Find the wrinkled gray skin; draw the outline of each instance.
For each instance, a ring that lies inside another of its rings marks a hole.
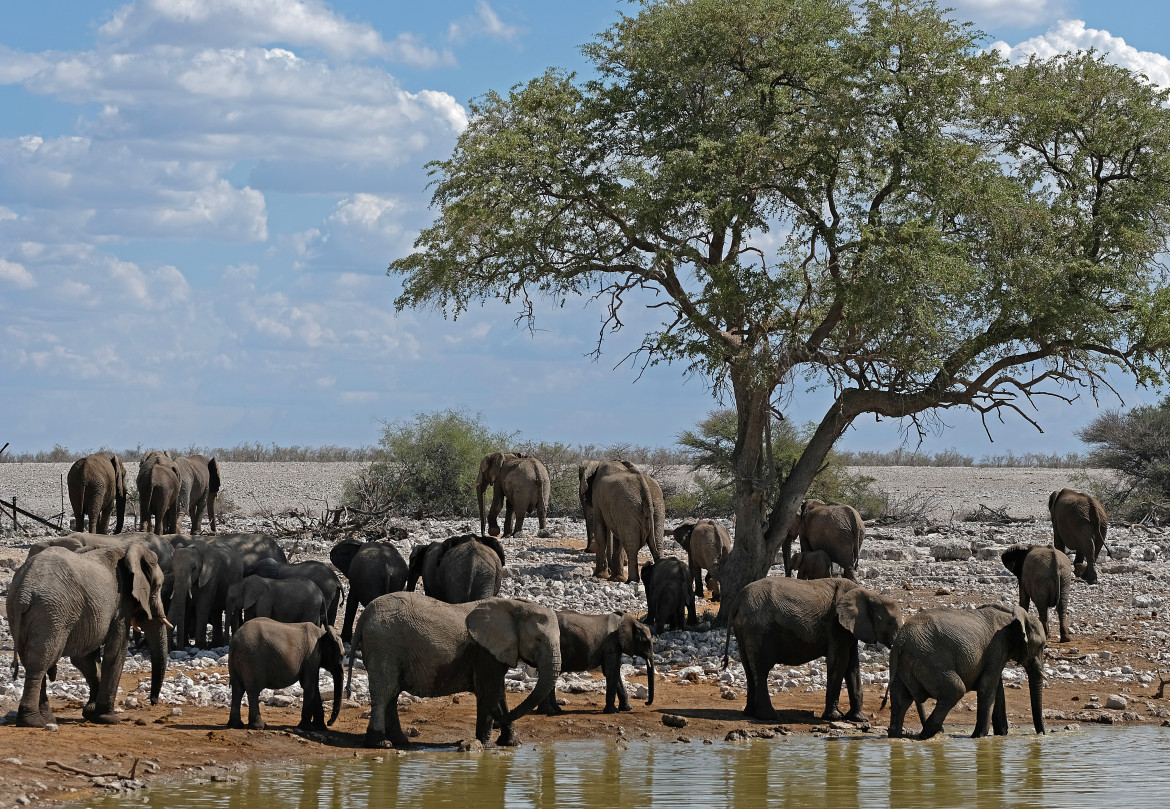
[[[783,553],[786,576],[791,576],[791,544],[799,535],[801,552],[821,550],[828,554],[832,562],[842,567],[845,578],[856,580],[855,570],[864,538],[864,523],[858,511],[851,506],[842,504],[827,504],[817,499],[808,499],[803,502],[798,515],[794,520],[783,543]]]
[[[272,579],[305,579],[311,581],[321,590],[327,605],[326,625],[331,625],[335,623],[342,593],[342,588],[340,579],[330,566],[322,562],[310,561],[296,563],[282,564],[270,559],[263,559],[254,568],[253,574]]]
[[[249,575],[230,587],[227,594],[227,611],[232,633],[241,627],[241,611],[243,624],[257,617],[265,617],[285,623],[309,622],[321,626],[326,625],[327,604],[320,590],[313,582],[306,579],[271,579],[256,575]]]
[[[266,688],[279,689],[299,683],[303,690],[301,717],[298,727],[305,730],[325,730],[323,702],[319,685],[319,669],[332,674],[334,684],[332,712],[327,724],[332,726],[338,715],[342,701],[344,648],[333,626],[323,627],[308,622],[282,623],[266,618],[257,618],[247,622],[232,636],[228,656],[228,671],[232,694],[228,728],[245,728],[241,718],[242,695],[247,694],[249,702],[248,728],[260,730],[266,728],[260,713],[260,691]]]
[[[1106,543],[1108,524],[1105,509],[1097,499],[1088,494],[1065,488],[1051,493],[1049,500],[1049,510],[1052,522],[1055,548],[1071,555],[1075,552],[1074,571],[1090,585],[1097,584],[1096,560]]]
[[[358,606],[366,606],[379,596],[405,589],[408,575],[407,562],[395,546],[385,541],[364,542],[345,540],[336,544],[330,551],[330,560],[347,577],[350,586],[346,604],[345,616],[341,637],[344,642],[350,643]]]
[[[353,637],[349,678],[351,684],[353,659],[361,651],[368,674],[371,699],[370,719],[364,742],[367,747],[384,747],[387,741],[397,749],[409,746],[398,717],[398,697],[404,691],[424,698],[473,691],[477,702],[476,739],[488,745],[494,718],[500,725],[499,745],[518,745],[512,724],[544,701],[553,690],[561,669],[559,629],[554,612],[532,601],[495,598],[468,604],[449,604],[415,593],[391,593],[375,599],[360,615]],[[538,683],[519,705],[509,711],[505,700],[504,677],[520,660],[538,669]]]
[[[810,580],[826,578],[830,578],[832,574],[832,562],[828,554],[823,551],[810,551],[794,553],[791,561],[792,567],[798,574],[797,578],[803,580]]]
[[[768,720],[777,718],[768,693],[768,675],[774,665],[800,665],[825,656],[827,679],[824,720],[843,718],[837,706],[843,681],[848,691],[849,707],[845,720],[863,722],[861,681],[857,641],[891,645],[902,623],[901,606],[888,597],[841,578],[801,581],[783,577],[770,577],[747,584],[730,605],[728,619],[730,628],[725,646],[724,667],[729,663],[728,649],[731,633],[736,637],[747,683],[746,716]]]
[[[889,697],[891,702],[891,715],[888,735],[892,738],[902,737],[904,717],[911,703],[916,703],[924,727],[919,738],[928,739],[940,732],[947,715],[968,691],[977,691],[976,725],[972,737],[986,737],[990,718],[995,735],[1007,735],[1008,725],[1002,679],[1003,668],[1009,660],[1019,662],[1027,672],[1034,727],[1037,733],[1044,734],[1042,699],[1043,679],[1042,665],[1047,638],[1040,622],[1021,608],[987,605],[974,609],[937,608],[925,610],[906,619],[891,648]],[[937,701],[929,717],[924,717],[923,702],[931,697]]]
[[[549,475],[543,463],[535,457],[511,452],[496,452],[482,458],[476,482],[476,487],[482,535],[501,536],[501,531],[497,519],[502,506],[506,512],[502,536],[509,537],[521,533],[525,516],[533,513],[537,514],[540,531],[547,528],[546,515],[551,491]],[[489,484],[493,489],[493,498],[485,521],[484,496]]]
[[[666,556],[656,562],[647,562],[642,568],[641,575],[646,591],[648,610],[645,616],[645,623],[654,626],[655,634],[661,635],[669,623],[675,631],[684,629],[686,623],[695,624],[697,619],[694,591],[692,587],[690,570],[685,563],[674,557]]]
[[[647,545],[654,560],[660,559],[665,516],[665,504],[661,488],[652,478],[627,461],[613,460],[599,463],[596,469],[581,482],[581,497],[594,511],[593,539],[596,549],[596,562],[594,575],[614,581],[630,581],[637,585],[639,579],[638,550]]]
[[[74,462],[67,474],[67,488],[77,531],[104,534],[109,533],[109,521],[112,513],[117,516],[113,533],[119,533],[123,530],[127,495],[126,469],[116,455],[106,453],[90,454]]]
[[[580,462],[578,467],[579,481],[579,500],[586,525],[586,542],[585,553],[596,553],[596,543],[594,537],[594,508],[591,503],[587,503],[585,495],[586,490],[585,481],[597,468],[601,462],[594,460],[585,460]],[[609,536],[604,544],[609,545]]]
[[[132,621],[142,627],[150,647],[152,670],[150,700],[156,705],[167,663],[166,625],[161,596],[163,576],[153,552],[139,542],[122,547],[94,548],[78,553],[62,548],[49,548],[27,560],[14,575],[7,594],[6,611],[16,656],[26,666],[24,690],[17,712],[16,725],[40,728],[55,721],[48,702],[46,677],[55,679],[58,658],[68,656],[86,679],[90,693],[82,715],[91,722],[114,725],[120,720],[114,710],[118,685],[124,665]]]
[[[177,648],[185,648],[190,639],[200,649],[220,647],[226,644],[224,612],[227,608],[230,588],[243,578],[243,564],[238,554],[228,548],[203,540],[193,540],[188,546],[175,548],[172,557],[174,589],[167,615],[175,628],[174,636]],[[211,640],[208,644],[207,631],[209,624],[211,628]]]
[[[282,564],[289,562],[286,555],[276,539],[264,534],[254,533],[226,533],[208,541],[214,545],[229,548],[238,554],[243,564],[244,575],[251,575],[263,559],[272,559]]]
[[[179,470],[172,457],[165,451],[151,451],[146,454],[140,464],[136,482],[139,493],[139,506],[142,531],[158,534],[178,533],[178,508],[181,480]]]
[[[574,611],[556,611],[560,635],[561,669],[567,672],[583,672],[601,669],[606,679],[606,699],[604,714],[632,710],[620,671],[623,655],[646,658],[648,677],[648,706],[654,702],[654,676],[653,639],[649,628],[629,613],[586,614]],[[563,713],[552,691],[538,709],[546,715],[555,715]]]
[[[194,535],[201,532],[201,526],[205,515],[209,518],[211,534],[217,531],[215,503],[221,484],[217,462],[214,458],[208,459],[204,456],[197,454],[189,456],[181,456],[174,459],[180,475],[180,486],[178,506],[179,520],[184,513],[189,516],[191,522],[190,533]]]
[[[1002,553],[1001,558],[1006,568],[1017,577],[1019,585],[1019,604],[1026,611],[1031,600],[1035,602],[1041,623],[1048,635],[1048,609],[1055,606],[1058,614],[1061,643],[1069,642],[1070,636],[1067,620],[1067,602],[1073,579],[1072,563],[1066,554],[1050,546],[1030,546],[1018,543]]]
[[[413,547],[410,556],[406,589],[413,593],[421,577],[427,596],[451,603],[464,603],[497,596],[502,583],[505,560],[503,548],[494,537],[477,537],[471,533]]]
[[[712,601],[720,601],[720,590],[718,580],[714,574],[719,564],[730,554],[732,542],[729,532],[720,524],[705,519],[694,522],[684,522],[674,529],[673,536],[687,553],[689,566],[693,579],[693,586],[696,594],[702,595],[704,586],[703,570],[709,571],[706,579],[712,592]]]

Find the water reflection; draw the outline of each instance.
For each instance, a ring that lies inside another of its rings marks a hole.
[[[1045,737],[1024,734],[979,740],[947,735],[925,743],[871,737],[828,739],[783,737],[740,744],[574,742],[471,754],[429,750],[400,756],[388,751],[381,760],[368,756],[294,767],[255,769],[233,784],[163,784],[122,800],[89,801],[90,806],[109,809],[130,803],[169,809],[265,809],[273,805],[313,809],[364,809],[370,805],[419,809],[525,809],[529,807],[696,806],[766,805],[788,809],[860,809],[864,807],[1029,807],[1096,807],[1103,803],[1128,809],[1170,805],[1170,731],[1159,727],[1053,733]]]

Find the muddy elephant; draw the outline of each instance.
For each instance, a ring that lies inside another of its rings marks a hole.
[[[1037,733],[1044,734],[1042,697],[1043,665],[1046,636],[1041,623],[1022,608],[986,605],[973,609],[933,608],[908,617],[891,647],[889,696],[891,713],[888,735],[893,738],[902,737],[904,717],[911,703],[916,704],[923,727],[920,738],[927,740],[941,731],[947,715],[968,691],[977,691],[976,723],[972,737],[986,737],[990,718],[995,735],[1007,735],[1008,727],[1002,673],[1009,659],[1023,665],[1028,678],[1033,723]],[[929,716],[925,716],[923,701],[932,698],[937,701]]]
[[[136,480],[139,496],[139,506],[141,521],[141,530],[158,534],[172,534],[178,532],[179,494],[181,483],[180,471],[174,460],[167,452],[151,451],[146,454],[140,464]]]
[[[497,596],[502,583],[505,560],[503,548],[495,537],[467,534],[413,547],[410,555],[406,589],[413,593],[420,579],[428,596],[450,603],[463,603]]]
[[[127,495],[126,469],[117,455],[105,453],[90,454],[74,462],[67,474],[67,487],[77,532],[87,531],[86,522],[88,518],[88,533],[108,534],[110,515],[115,515],[114,533],[120,533],[123,529]]]
[[[1036,603],[1041,625],[1048,634],[1048,609],[1055,607],[1058,615],[1061,643],[1069,642],[1070,636],[1067,620],[1067,605],[1073,579],[1072,563],[1066,554],[1050,546],[1031,546],[1024,544],[1016,544],[1002,553],[1001,558],[1005,567],[1015,575],[1019,583],[1019,604],[1026,611],[1031,600]]]
[[[830,578],[832,574],[832,561],[828,554],[823,551],[810,551],[808,552],[798,552],[793,555],[791,560],[792,568],[798,573],[797,578],[803,580],[810,580],[826,578]]]
[[[643,657],[647,662],[648,690],[647,707],[654,702],[654,662],[653,639],[649,627],[628,613],[620,612],[589,614],[573,611],[556,611],[560,635],[561,667],[564,672],[583,672],[601,669],[606,679],[606,699],[604,713],[632,710],[621,674],[622,656]],[[564,713],[556,702],[555,693],[550,693],[540,707],[540,712],[549,715]]]
[[[344,642],[350,642],[358,607],[367,605],[379,596],[406,589],[408,579],[408,564],[394,545],[386,541],[378,540],[363,543],[355,540],[345,540],[334,545],[330,552],[330,560],[346,576],[350,586],[346,602],[346,608],[341,637]]]
[[[614,581],[631,581],[636,586],[639,580],[638,551],[647,545],[655,562],[661,558],[665,515],[665,501],[659,484],[628,461],[612,460],[599,463],[596,469],[581,482],[583,500],[593,507],[596,560],[594,575]]]
[[[209,518],[211,534],[217,531],[215,504],[221,484],[218,466],[215,458],[208,459],[201,454],[181,456],[174,459],[180,475],[180,487],[178,505],[179,520],[185,513],[190,519],[190,533],[193,535],[201,532],[201,526],[205,515]]]
[[[243,579],[243,562],[235,551],[208,541],[194,540],[185,546],[174,549],[172,557],[174,588],[168,611],[169,620],[173,624],[176,647],[184,649],[191,640],[198,649],[215,648],[226,645],[230,588]],[[211,630],[211,638],[208,642],[208,626]]]
[[[257,575],[249,575],[229,588],[227,596],[227,610],[232,633],[236,632],[239,628],[255,618],[264,617],[285,623],[307,622],[322,626],[327,625],[327,604],[321,590],[312,581],[305,579],[272,579]]]
[[[827,677],[824,720],[841,719],[838,702],[843,681],[848,691],[849,710],[844,719],[863,722],[861,681],[857,641],[891,646],[902,624],[901,607],[888,597],[841,578],[802,581],[783,577],[770,577],[750,583],[742,589],[728,609],[728,630],[723,665],[727,668],[730,636],[734,632],[747,682],[746,716],[770,720],[778,717],[769,698],[768,675],[774,665],[800,665],[825,656]]]
[[[282,564],[272,559],[263,559],[254,567],[253,574],[272,579],[303,579],[311,581],[321,590],[327,605],[326,624],[331,625],[335,624],[342,593],[341,580],[328,564],[312,560],[303,562]]]
[[[333,626],[322,627],[312,623],[282,623],[266,618],[257,618],[248,622],[232,637],[228,654],[228,671],[231,690],[231,703],[228,728],[243,728],[241,705],[243,695],[247,693],[249,705],[247,728],[263,730],[265,726],[260,714],[260,691],[266,688],[277,689],[299,683],[303,691],[301,717],[298,727],[304,730],[324,730],[326,726],[318,672],[323,669],[332,675],[334,684],[332,712],[327,725],[334,724],[341,708],[344,679],[344,647]]]
[[[709,582],[713,601],[720,601],[720,590],[718,580],[715,574],[717,567],[731,553],[731,537],[726,528],[716,522],[705,519],[693,522],[684,522],[674,529],[673,534],[674,538],[687,553],[695,593],[701,596],[704,591],[704,582]],[[705,580],[703,576],[704,569],[709,572]]]
[[[353,660],[360,650],[369,678],[371,706],[365,746],[382,747],[387,741],[397,749],[409,746],[398,717],[398,699],[403,690],[424,698],[473,691],[477,697],[476,739],[488,744],[494,720],[500,724],[499,745],[516,745],[513,723],[540,705],[552,692],[561,669],[559,626],[553,610],[531,601],[494,598],[468,604],[449,604],[415,593],[390,593],[373,600],[357,621],[351,650],[349,679],[351,684]],[[505,673],[521,661],[538,668],[537,686],[512,711],[507,709],[504,684]]]
[[[480,517],[481,535],[501,536],[501,531],[497,519],[502,506],[505,510],[505,520],[502,535],[508,537],[521,533],[524,518],[534,512],[538,518],[539,530],[547,530],[547,512],[551,489],[549,474],[543,463],[533,456],[510,452],[496,452],[483,457],[475,483]],[[493,489],[493,498],[485,520],[484,495],[489,484]]]
[[[1106,511],[1097,499],[1088,494],[1065,488],[1051,493],[1048,506],[1052,522],[1055,548],[1071,555],[1075,552],[1074,572],[1090,585],[1098,583],[1096,560],[1105,545],[1108,525]]]
[[[842,504],[827,504],[818,499],[805,499],[783,542],[783,553],[786,577],[792,574],[791,545],[799,535],[801,552],[821,550],[828,554],[832,562],[842,567],[846,578],[856,580],[855,572],[865,534],[864,523],[858,511],[851,506]]]
[[[157,705],[167,659],[167,623],[161,597],[163,575],[154,553],[141,543],[129,543],[123,547],[95,548],[78,553],[62,548],[49,548],[30,558],[15,572],[7,593],[6,611],[14,646],[14,677],[18,660],[26,666],[24,688],[17,712],[16,725],[42,727],[55,721],[48,701],[46,677],[55,680],[57,661],[67,655],[83,675],[90,689],[83,716],[94,723],[116,724],[115,701],[127,651],[131,623],[143,628],[150,650],[151,664],[150,701]]]
[[[648,610],[645,616],[645,623],[654,627],[655,634],[661,635],[668,624],[676,631],[684,629],[687,624],[697,624],[695,596],[688,567],[682,560],[666,556],[655,562],[648,562],[641,568],[642,579],[646,592]]]

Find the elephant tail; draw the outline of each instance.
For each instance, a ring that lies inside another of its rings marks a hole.
[[[350,652],[345,690],[345,698],[350,700],[351,694],[352,680],[354,663],[355,659],[359,653],[362,639],[364,621],[359,618],[354,628],[351,640]],[[361,618],[366,617],[364,612]]]

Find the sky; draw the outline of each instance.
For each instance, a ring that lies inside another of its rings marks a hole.
[[[640,367],[618,364],[641,335],[639,314],[592,359],[603,311],[582,303],[538,311],[537,332],[515,327],[513,311],[499,303],[474,308],[454,323],[433,312],[393,310],[400,283],[385,273],[388,262],[409,252],[416,234],[433,219],[425,162],[449,157],[474,97],[530,79],[551,66],[588,71],[578,47],[637,7],[621,0],[433,0],[422,4],[370,0],[42,0],[0,3],[0,441],[18,452],[52,448],[232,446],[239,443],[360,446],[375,444],[385,423],[448,407],[479,415],[490,429],[570,444],[667,446],[719,404],[699,379],[686,379],[679,366]],[[1091,46],[1163,85],[1170,84],[1170,8],[1148,0],[951,0],[956,16],[971,20],[1014,59]],[[1019,417],[992,424],[991,442],[977,419],[953,412],[919,447],[928,452],[954,447],[968,455],[1083,452],[1072,431],[1121,401],[1109,394],[1098,402],[1040,403],[1041,433]],[[844,448],[889,450],[903,444],[905,424],[862,417],[841,442]],[[802,422],[821,418],[825,394],[796,391],[788,416]],[[1125,407],[1161,397],[1118,378]]]

